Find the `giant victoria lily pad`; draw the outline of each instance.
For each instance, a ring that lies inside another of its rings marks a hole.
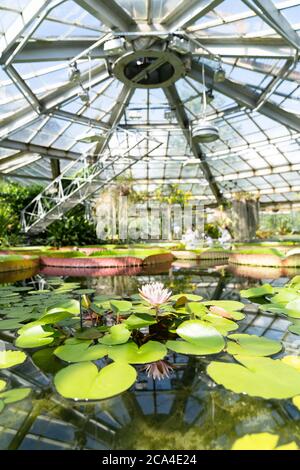
[[[300,372],[293,367],[279,360],[275,360],[265,357],[235,356],[236,360],[241,364],[220,362],[212,361],[207,368],[207,373],[215,382],[236,393],[244,393],[251,396],[260,397],[267,399],[285,399],[293,397],[300,394]]]
[[[81,362],[66,367],[58,372],[55,376],[54,383],[58,393],[67,398],[78,400],[95,400],[106,399],[121,393],[125,391],[133,385],[136,379],[136,370],[131,366],[123,362],[117,362],[110,364],[99,371],[96,365],[91,362]]]
[[[229,341],[227,344],[227,353],[234,355],[262,356],[269,356],[277,353],[282,350],[282,345],[280,342],[263,337],[255,336],[257,335],[241,334],[233,334],[228,336]]]
[[[153,362],[163,359],[167,353],[167,349],[162,343],[155,341],[150,341],[145,344],[139,348],[134,342],[129,342],[125,344],[114,346],[108,347],[108,353],[109,357],[115,361],[119,361],[126,362],[132,364],[141,364]]]

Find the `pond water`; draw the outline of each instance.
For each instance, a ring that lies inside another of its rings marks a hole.
[[[190,357],[173,353],[168,355],[168,361],[174,368],[168,379],[156,381],[148,377],[142,366],[138,367],[138,380],[130,390],[111,399],[88,404],[76,403],[62,398],[54,389],[50,375],[41,372],[31,360],[11,369],[0,371],[0,378],[5,378],[12,387],[31,387],[34,392],[26,399],[5,407],[0,416],[0,449],[173,449],[230,449],[236,439],[248,433],[271,432],[279,435],[283,443],[295,440],[300,445],[300,414],[290,401],[280,400],[266,400],[233,393],[214,383],[205,372],[207,364],[212,360],[212,355],[205,358]],[[174,294],[182,292],[199,294],[208,299],[229,299],[240,300],[239,291],[266,281],[274,285],[284,285],[288,279],[273,271],[229,269],[225,266],[188,265],[173,267],[157,274],[145,273],[135,276],[101,276],[77,277],[64,275],[66,281],[78,281],[85,287],[94,288],[98,294],[129,295],[137,292],[138,287],[149,281],[159,280],[171,289]],[[259,314],[256,306],[248,302],[245,309],[246,317],[240,323],[240,331],[283,341],[286,352],[299,354],[299,337],[286,331],[290,322],[281,317],[269,314]],[[46,288],[49,278],[42,273],[23,273],[23,279],[15,280],[10,274],[5,281],[21,286],[28,285],[35,289]],[[3,331],[0,340],[12,341],[9,334]]]

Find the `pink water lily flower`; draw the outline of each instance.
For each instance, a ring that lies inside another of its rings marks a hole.
[[[140,289],[139,290],[140,296],[145,300],[152,306],[154,307],[158,307],[163,304],[167,302],[172,294],[172,292],[165,289],[163,284],[158,282],[146,284]]]
[[[160,360],[155,362],[147,364],[144,368],[143,370],[145,370],[147,374],[147,376],[153,378],[153,380],[159,380],[159,381],[166,378],[169,378],[171,373],[173,372],[173,367],[166,361]]]

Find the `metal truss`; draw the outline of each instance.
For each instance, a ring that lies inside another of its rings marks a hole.
[[[155,150],[161,145],[161,142],[148,138],[144,135],[139,135],[136,133],[129,133],[123,130],[115,132],[112,138],[116,140],[115,144],[100,155],[84,155],[74,162],[67,166],[65,170],[54,180],[22,211],[21,218],[22,228],[24,232],[29,234],[38,233],[42,231],[55,220],[59,220],[67,211],[91,197],[97,191],[102,189],[118,176]],[[114,164],[118,162],[122,164],[122,168],[115,172]]]
[[[118,3],[114,0],[74,0],[75,2],[111,29],[115,29],[123,31],[128,31],[137,26],[135,22]]]
[[[205,66],[206,85],[213,87],[217,91],[230,98],[236,101],[241,105],[253,110],[257,108],[257,102],[260,96],[248,87],[228,79],[226,79],[222,82],[214,82],[214,72],[210,67]],[[259,112],[287,127],[299,132],[300,132],[300,118],[295,114],[288,112],[272,103],[267,101],[260,106]],[[199,63],[194,62],[191,70],[187,75],[199,82],[202,83],[201,72],[201,67]]]
[[[161,20],[161,24],[173,31],[187,28],[197,20],[205,15],[214,8],[225,0],[182,0],[174,9],[166,14]]]

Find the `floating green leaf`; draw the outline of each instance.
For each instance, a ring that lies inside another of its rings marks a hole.
[[[180,354],[191,355],[195,355],[199,356],[211,354],[215,354],[221,351],[224,346],[223,342],[222,346],[217,346],[211,341],[206,341],[203,345],[181,340],[170,340],[166,342],[166,347],[172,351]]]
[[[41,318],[34,323],[42,325],[54,324],[58,323],[69,318],[73,318],[75,316],[67,311],[62,311],[58,309],[52,309],[48,311],[47,312],[47,313],[41,317],[39,317]]]
[[[259,433],[255,434],[247,434],[241,438],[237,439],[233,445],[231,450],[296,450],[299,448],[295,442],[291,442],[282,446],[276,447],[279,440],[279,436],[269,433]]]
[[[209,306],[216,306],[222,308],[227,311],[236,311],[241,310],[246,306],[242,302],[230,300],[209,300],[202,303]]]
[[[293,289],[283,288],[275,295],[270,299],[272,303],[285,305],[290,302],[294,300],[298,300],[300,299],[300,295]]]
[[[6,381],[0,379],[0,391],[3,391],[6,387]]]
[[[297,396],[295,396],[292,400],[293,403],[295,407],[297,407],[300,412],[300,395]]]
[[[176,331],[179,336],[185,340],[196,345],[201,346],[205,351],[206,347],[210,354],[213,349],[217,352],[223,349],[225,344],[224,339],[217,329],[203,321],[199,320],[190,320],[182,322]]]
[[[0,369],[9,368],[22,363],[26,360],[26,355],[24,352],[15,350],[0,350]]]
[[[203,317],[203,321],[210,323],[220,334],[225,335],[230,331],[234,331],[234,330],[238,329],[239,325],[233,321],[215,314],[210,313]]]
[[[289,326],[288,329],[291,333],[293,333],[297,335],[300,335],[300,324],[293,324]]]
[[[132,303],[128,301],[120,300],[113,300],[109,302],[112,309],[115,313],[122,313],[130,311],[130,310],[132,307]]]
[[[19,347],[24,348],[33,348],[47,345],[53,342],[55,330],[46,325],[44,326],[37,322],[32,322],[22,327],[18,332],[19,336],[16,340],[15,344]]]
[[[91,362],[83,362],[71,365],[63,369],[56,374],[54,379],[54,383],[57,390],[63,397],[79,400],[95,400],[106,399],[121,393],[125,391],[132,386],[136,379],[136,370],[131,366],[123,362],[119,363],[113,363],[105,367],[99,371],[95,364]]]
[[[241,297],[250,298],[255,297],[259,297],[267,295],[271,295],[275,293],[273,286],[269,284],[265,284],[263,285],[258,287],[254,287],[246,290],[241,290],[240,293]]]
[[[134,342],[130,342],[122,345],[112,346],[108,348],[108,353],[109,357],[115,361],[121,361],[133,364],[141,364],[153,362],[163,359],[167,353],[167,349],[162,343],[155,341],[149,341],[139,348]]]
[[[281,361],[264,357],[234,356],[241,364],[218,362],[211,362],[207,368],[207,373],[215,382],[236,393],[245,393],[251,396],[261,397],[267,399],[273,398],[278,399],[285,399],[300,394],[300,373],[294,368],[289,365],[285,364]]]
[[[200,318],[207,313],[207,308],[203,303],[195,302],[189,302],[187,305],[187,311],[191,313],[195,316],[200,317]]]
[[[71,340],[67,340],[64,345],[59,347],[55,349],[54,354],[59,358],[67,362],[81,362],[97,360],[107,355],[107,346],[99,344],[91,346],[92,341],[88,341],[73,339]]]
[[[5,405],[8,404],[23,400],[25,398],[30,394],[31,390],[30,388],[20,388],[16,389],[13,389],[5,391],[1,393],[0,394],[0,401],[3,401]]]
[[[64,310],[74,315],[78,315],[80,312],[80,304],[78,300],[72,299],[66,299],[66,300],[58,302],[52,305],[52,308],[55,308],[60,310],[60,311]]]
[[[151,315],[144,313],[137,313],[129,316],[124,322],[128,328],[129,329],[139,329],[156,323],[156,320]]]
[[[98,342],[107,345],[115,345],[122,344],[127,342],[131,334],[126,325],[127,324],[121,323],[110,327],[109,332],[103,337],[98,340]]]
[[[285,307],[285,311],[289,317],[294,318],[300,318],[300,296],[298,296],[298,298],[291,301],[287,303]]]
[[[95,293],[95,289],[77,289],[73,291],[74,294],[79,295],[90,295]]]
[[[18,322],[18,319],[6,319],[4,320],[0,320],[0,330],[12,330],[17,329],[23,326],[23,325]]]
[[[183,293],[181,294],[177,294],[170,297],[170,300],[174,300],[176,301],[182,297],[185,297],[188,301],[195,302],[200,301],[204,298],[203,297],[195,294],[189,294]]]
[[[268,338],[256,336],[257,335],[241,334],[233,334],[228,336],[229,340],[227,344],[227,353],[234,355],[259,356],[269,356],[278,353],[282,348],[282,344],[278,341],[272,340]]]
[[[81,329],[78,329],[75,333],[75,337],[82,340],[98,339],[98,338],[102,337],[103,333],[104,332],[108,330],[108,327],[102,327],[104,326],[100,327],[85,327]]]
[[[54,374],[64,367],[63,363],[54,355],[55,346],[50,348],[44,348],[37,351],[32,355],[32,359],[34,363],[39,369],[45,373],[50,374]]]

